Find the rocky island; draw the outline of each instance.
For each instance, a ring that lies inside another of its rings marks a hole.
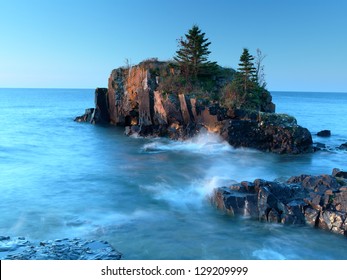
[[[256,111],[247,99],[240,106],[227,106],[227,96],[226,91],[234,74],[233,70],[219,67],[218,71],[211,78],[213,82],[211,92],[204,91],[204,85],[194,88],[188,94],[186,87],[174,84],[180,79],[180,74],[175,67],[168,62],[161,62],[154,59],[142,62],[138,65],[127,68],[121,67],[112,71],[108,81],[108,88],[97,88],[95,92],[95,108],[87,109],[84,115],[76,118],[78,122],[105,123],[124,127],[127,135],[136,134],[143,136],[155,136],[168,137],[174,139],[186,139],[193,136],[202,130],[207,130],[218,134],[234,147],[248,147],[270,152],[298,154],[312,151],[312,137],[308,130],[298,125],[295,118],[284,114],[275,114],[275,106],[272,102],[270,93],[265,90],[261,93],[261,98]],[[218,99],[210,98],[214,94],[222,94]]]
[[[275,114],[275,109],[270,92],[266,88],[266,83],[264,77],[263,55],[259,49],[256,56],[251,55],[247,48],[243,49],[238,69],[226,68],[208,60],[210,43],[198,26],[194,25],[183,38],[179,40],[179,47],[172,61],[160,61],[155,58],[143,61],[137,65],[127,65],[113,70],[110,75],[107,88],[97,88],[95,92],[95,108],[87,109],[84,115],[76,118],[78,122],[106,123],[124,127],[127,135],[136,134],[143,136],[163,136],[175,139],[185,139],[193,136],[202,130],[207,130],[218,134],[234,147],[247,147],[277,153],[296,154],[313,151],[311,133],[305,128],[298,125],[295,118],[284,114]]]

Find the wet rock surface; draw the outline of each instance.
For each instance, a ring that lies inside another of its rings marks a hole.
[[[121,259],[122,254],[113,248],[111,245],[104,241],[92,240],[83,240],[78,238],[70,239],[66,238],[39,242],[32,242],[23,237],[17,237],[13,238],[6,236],[0,236],[0,259],[9,260],[117,260]]]
[[[231,215],[237,215],[248,216],[260,221],[287,224],[305,224],[347,236],[347,181],[345,178],[346,173],[335,168],[332,175],[322,175],[318,176],[304,175],[296,176],[292,177],[285,182],[269,181],[258,179],[253,182],[246,181],[226,187],[222,187],[215,189],[211,199],[213,205]]]

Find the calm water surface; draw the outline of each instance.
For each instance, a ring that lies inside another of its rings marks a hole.
[[[1,180],[0,235],[23,236],[33,240],[39,240],[69,237],[93,238],[106,240],[123,253],[125,259],[347,259],[347,238],[304,226],[289,226],[261,223],[242,218],[229,217],[210,206],[207,197],[215,187],[242,180],[287,178],[293,175],[331,173],[332,168],[337,167],[346,170],[346,152],[333,150],[298,156],[269,154],[249,149],[234,149],[214,135],[200,135],[186,142],[176,142],[165,139],[149,139],[125,137],[122,129],[77,123],[73,122],[74,117],[83,113],[85,108],[93,107],[93,90],[39,89],[0,89],[0,176]],[[347,94],[337,93],[309,93],[273,92],[273,98],[279,112],[294,115],[300,124],[308,128],[313,134],[323,129],[330,129],[333,133],[331,138],[321,138],[314,136],[314,141],[319,141],[331,147],[347,142],[346,112]]]

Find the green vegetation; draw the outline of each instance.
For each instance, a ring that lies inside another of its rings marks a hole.
[[[272,114],[261,112],[259,112],[258,119],[260,122],[269,123],[276,125],[280,124],[288,126],[293,126],[297,125],[297,123],[296,119],[292,116],[285,114]]]
[[[161,86],[163,91],[169,93],[174,93],[176,92],[189,94],[198,98],[199,99],[204,99],[208,101],[218,101],[221,96],[221,79],[227,80],[231,80],[234,72],[232,69],[226,69],[218,66],[216,62],[209,61],[208,57],[211,52],[209,50],[210,43],[203,33],[197,25],[193,25],[193,26],[184,37],[178,40],[179,46],[171,66],[175,68],[175,76],[164,80]]]
[[[251,54],[250,56],[248,49],[244,48],[240,57],[240,61],[238,71],[234,76],[234,79],[230,83],[226,84],[223,90],[223,105],[228,108],[236,108],[249,109],[261,111],[266,111],[266,106],[271,100],[271,94],[265,89],[266,84],[264,78],[262,61],[264,57],[258,50],[257,64],[256,68],[253,62],[254,58]]]
[[[241,87],[244,95],[251,89],[255,86],[255,82],[256,78],[255,76],[256,70],[253,63],[254,58],[251,54],[250,56],[248,49],[244,48],[241,56],[238,71],[239,69],[239,75],[237,75],[240,81],[238,81]]]

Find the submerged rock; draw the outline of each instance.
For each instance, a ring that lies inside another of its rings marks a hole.
[[[66,238],[47,241],[43,241],[36,243],[27,240],[23,237],[13,238],[2,236],[0,238],[0,259],[11,260],[117,260],[121,259],[122,254],[116,250],[109,244],[107,242],[94,240],[83,240],[78,238],[70,239]]]
[[[260,221],[271,222],[286,224],[306,224],[340,234],[347,235],[347,181],[340,177],[340,171],[334,170],[334,176],[328,175],[313,176],[307,175],[296,176],[292,177],[284,183],[272,181],[267,181],[258,179],[253,182],[242,182],[226,187],[222,187],[215,189],[211,197],[211,201],[213,205],[229,214],[238,215],[249,216]]]
[[[327,147],[324,143],[316,142],[314,144],[313,142],[313,147],[314,151],[318,151],[327,149]]]
[[[339,149],[343,150],[347,150],[347,142],[342,144],[339,146]]]

